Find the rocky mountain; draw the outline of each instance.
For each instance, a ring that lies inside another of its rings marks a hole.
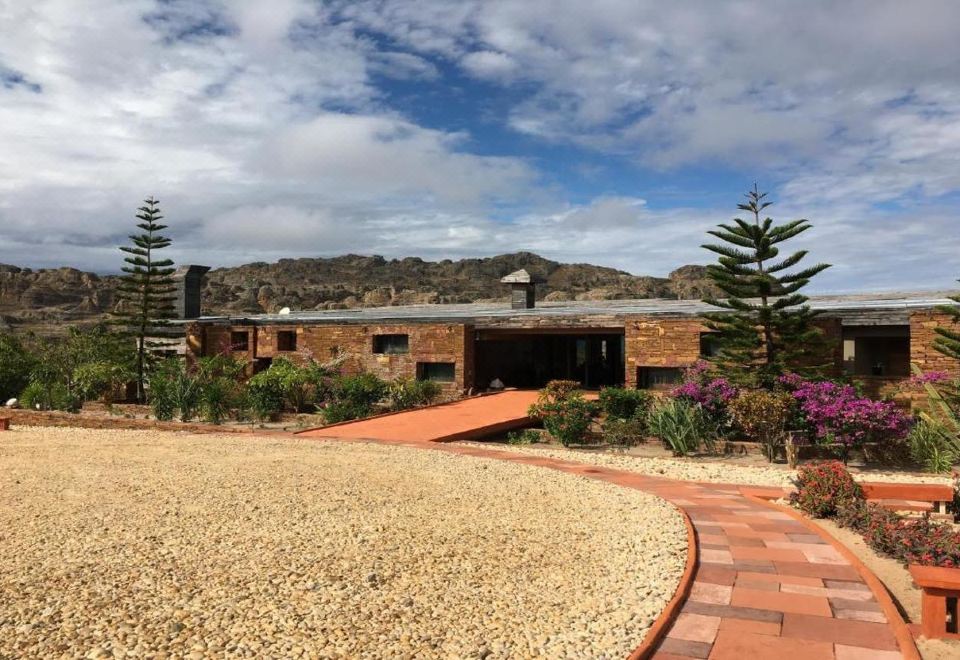
[[[525,251],[486,258],[430,262],[414,257],[390,260],[380,256],[348,255],[330,258],[283,259],[275,263],[254,263],[209,271],[202,296],[205,314],[274,312],[284,307],[304,310],[432,303],[458,303],[507,300],[508,288],[498,282],[501,277],[523,267],[546,283],[538,287],[538,297],[551,301],[668,297],[673,298],[698,298],[712,290],[703,266],[683,266],[664,278],[634,275],[620,270],[587,264],[562,264]],[[96,323],[114,309],[117,277],[83,272],[72,268],[33,270],[0,264],[0,328],[54,334],[70,324]]]

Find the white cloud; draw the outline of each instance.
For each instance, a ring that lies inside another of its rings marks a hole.
[[[511,77],[517,70],[517,62],[510,56],[500,52],[492,51],[475,51],[465,55],[460,62],[465,69],[478,77],[494,79]]]
[[[778,217],[809,216],[816,226],[801,242],[835,267],[821,277],[825,289],[950,283],[960,252],[956,198],[960,188],[960,39],[960,5],[950,0],[920,0],[908,8],[893,0],[853,0],[828,6],[788,1],[663,3],[651,0],[541,1],[352,0],[318,3],[311,0],[89,0],[80,11],[73,0],[0,1],[0,262],[112,268],[140,197],[160,196],[176,239],[176,258],[222,263],[345,251],[449,257],[532,248],[554,258],[606,263],[636,272],[664,274],[679,264],[710,258],[698,246],[707,228],[730,217],[730,208],[693,208],[682,193],[671,208],[649,206],[639,193],[604,194],[601,177],[570,191],[544,184],[553,162],[535,151],[538,144],[572,145],[610,157],[611,166],[634,163],[684,187],[683,168],[715,169],[727,180],[778,181]],[[500,130],[522,134],[533,157],[504,156],[463,129],[461,106],[433,108],[431,125],[418,124],[393,97],[390,83],[425,85],[420,104],[429,105],[451,69],[483,81],[483,90],[505,89],[500,105],[476,110]],[[563,162],[569,172],[591,169],[587,162]]]

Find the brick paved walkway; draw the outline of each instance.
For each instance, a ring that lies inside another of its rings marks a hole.
[[[805,659],[869,660],[920,659],[902,620],[889,621],[887,616],[897,616],[889,599],[882,602],[851,561],[816,528],[812,529],[779,508],[749,495],[778,490],[675,481],[585,464],[514,452],[500,451],[464,445],[398,441],[394,444],[536,465],[643,490],[666,499],[686,511],[696,531],[698,563],[689,595],[652,657],[661,660],[692,658],[716,660]]]
[[[437,442],[478,437],[530,425],[531,421],[527,414],[530,405],[538,399],[537,391],[513,390],[484,396],[463,399],[450,403],[406,411],[390,415],[385,415],[304,431],[299,434],[311,437],[369,439],[392,441],[428,441]]]

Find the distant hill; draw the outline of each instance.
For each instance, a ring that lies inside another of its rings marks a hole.
[[[275,312],[285,306],[297,310],[327,309],[433,303],[459,303],[508,300],[508,289],[498,281],[503,276],[522,267],[547,282],[538,287],[538,298],[552,301],[645,298],[697,298],[712,291],[703,266],[689,265],[677,269],[667,278],[637,275],[610,268],[586,264],[562,264],[526,251],[485,258],[430,262],[414,257],[389,260],[379,256],[348,255],[329,258],[283,259],[275,263],[258,262],[235,267],[214,269],[208,273],[203,294],[204,314]],[[65,324],[89,324],[103,319],[114,307],[117,276],[104,276],[68,268],[33,270],[0,264],[0,328],[54,334],[62,331]]]

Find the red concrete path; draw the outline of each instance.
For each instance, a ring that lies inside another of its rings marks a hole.
[[[531,421],[527,414],[529,406],[537,400],[537,391],[514,390],[488,395],[463,399],[450,403],[391,414],[304,431],[298,434],[313,437],[367,439],[393,441],[423,441],[438,442],[479,437],[529,425]]]
[[[394,444],[536,465],[654,493],[683,509],[692,521],[696,534],[697,565],[690,591],[676,619],[665,628],[665,635],[642,657],[670,660],[693,658],[714,660],[813,659],[858,660],[920,659],[912,638],[880,583],[868,570],[815,526],[809,525],[786,510],[749,495],[765,489],[676,481],[529,454],[460,445],[441,445],[397,439]]]

